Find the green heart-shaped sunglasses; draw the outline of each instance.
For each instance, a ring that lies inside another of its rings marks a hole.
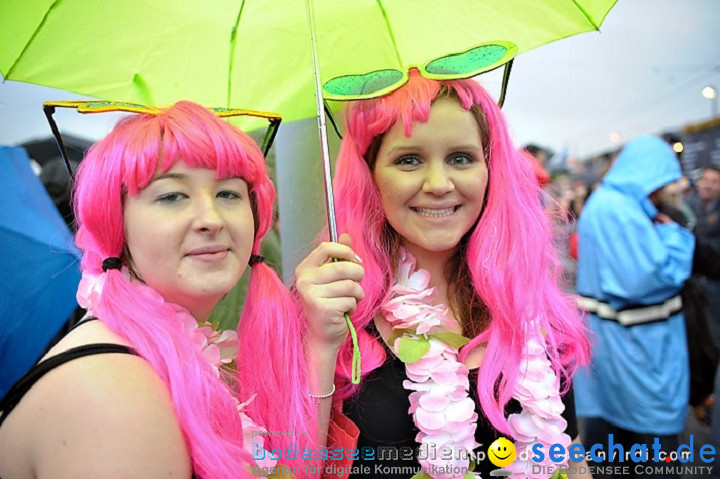
[[[323,86],[325,99],[345,101],[375,98],[389,93],[405,84],[408,80],[410,70],[416,68],[423,77],[438,80],[448,80],[469,78],[496,69],[505,64],[501,93],[498,103],[503,104],[513,58],[517,53],[517,46],[511,42],[503,41],[494,41],[477,46],[464,52],[451,54],[435,59],[423,65],[411,65],[404,71],[396,69],[383,69],[361,74],[353,74],[336,77],[326,82]]]

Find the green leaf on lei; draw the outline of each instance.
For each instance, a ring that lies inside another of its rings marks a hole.
[[[423,338],[403,337],[398,341],[397,353],[398,357],[405,363],[414,363],[421,359],[430,348],[430,344],[428,340]]]
[[[474,460],[470,459],[468,466],[468,471],[463,477],[463,479],[475,479],[476,476],[473,473],[474,469],[475,471],[476,464]]]
[[[407,333],[410,334],[414,334],[414,331],[407,329],[393,329],[386,343],[387,343],[390,348],[393,349],[395,341],[402,336]]]
[[[423,471],[421,471],[410,478],[413,479],[434,479],[430,475]]]
[[[459,334],[451,332],[441,332],[430,335],[430,336],[454,348],[459,349],[466,344],[470,342],[470,339],[463,336]]]

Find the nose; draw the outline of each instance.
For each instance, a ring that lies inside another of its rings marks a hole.
[[[194,229],[199,232],[214,234],[223,229],[223,218],[214,194],[203,194],[196,197],[194,224]]]
[[[425,180],[423,186],[423,192],[436,195],[443,195],[453,191],[455,187],[451,173],[447,164],[443,161],[430,161],[427,166]]]

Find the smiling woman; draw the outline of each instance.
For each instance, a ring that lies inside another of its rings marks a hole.
[[[404,125],[396,123],[386,132],[374,162],[374,178],[388,222],[413,251],[415,255],[450,255],[463,236],[476,222],[482,208],[487,184],[488,174],[480,128],[473,115],[453,100],[441,99],[435,103],[426,122],[414,125],[412,137],[406,136]]]
[[[336,401],[335,417],[348,419],[358,426],[355,448],[375,450],[389,447],[418,451],[415,458],[380,457],[372,464],[359,457],[352,477],[370,477],[373,464],[395,470],[414,464],[414,473],[439,479],[463,478],[472,468],[486,478],[493,470],[483,451],[501,435],[514,441],[519,459],[502,463],[518,477],[536,477],[527,461],[532,444],[537,442],[569,445],[578,434],[570,385],[576,366],[587,363],[589,349],[581,319],[573,301],[558,288],[558,263],[553,247],[550,226],[541,204],[540,190],[529,164],[517,154],[501,111],[492,98],[473,80],[434,81],[411,71],[408,82],[389,95],[349,104],[346,131],[337,163],[335,183],[338,230],[352,237],[352,249],[364,260],[363,298],[351,318],[357,327],[365,379],[358,387],[350,383],[351,348],[347,342],[339,355],[336,382],[344,402]],[[305,264],[298,275],[300,295],[321,271]],[[400,473],[383,477],[408,477]]]
[[[78,300],[89,315],[7,394],[0,406],[0,475],[4,478],[186,477],[219,478],[252,477],[255,467],[289,466],[295,458],[253,460],[269,448],[313,447],[324,437],[318,434],[316,401],[309,386],[318,382],[306,366],[302,337],[314,344],[312,331],[322,330],[323,314],[308,317],[308,325],[303,324],[291,296],[273,270],[258,255],[261,241],[271,226],[275,190],[267,175],[263,155],[252,139],[199,105],[181,101],[166,110],[129,117],[118,124],[110,135],[92,148],[79,168],[74,196],[78,230],[76,241],[83,254]],[[215,331],[206,321],[215,303],[234,286],[250,263],[252,267],[249,296],[237,331]],[[264,436],[256,432],[264,429],[296,432],[292,435]],[[313,468],[293,467],[298,476],[314,476]]]

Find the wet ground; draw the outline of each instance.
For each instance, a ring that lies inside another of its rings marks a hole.
[[[699,459],[697,452],[702,445],[710,443],[710,431],[708,426],[698,420],[693,409],[689,409],[687,425],[685,432],[681,436],[680,442],[683,444],[690,444],[690,435],[692,435],[695,452],[694,463],[687,463],[686,465],[706,466],[709,464],[706,464]],[[681,477],[684,479],[711,477],[706,474],[704,475],[695,475],[687,474]],[[713,468],[720,467],[719,462],[716,460]]]

